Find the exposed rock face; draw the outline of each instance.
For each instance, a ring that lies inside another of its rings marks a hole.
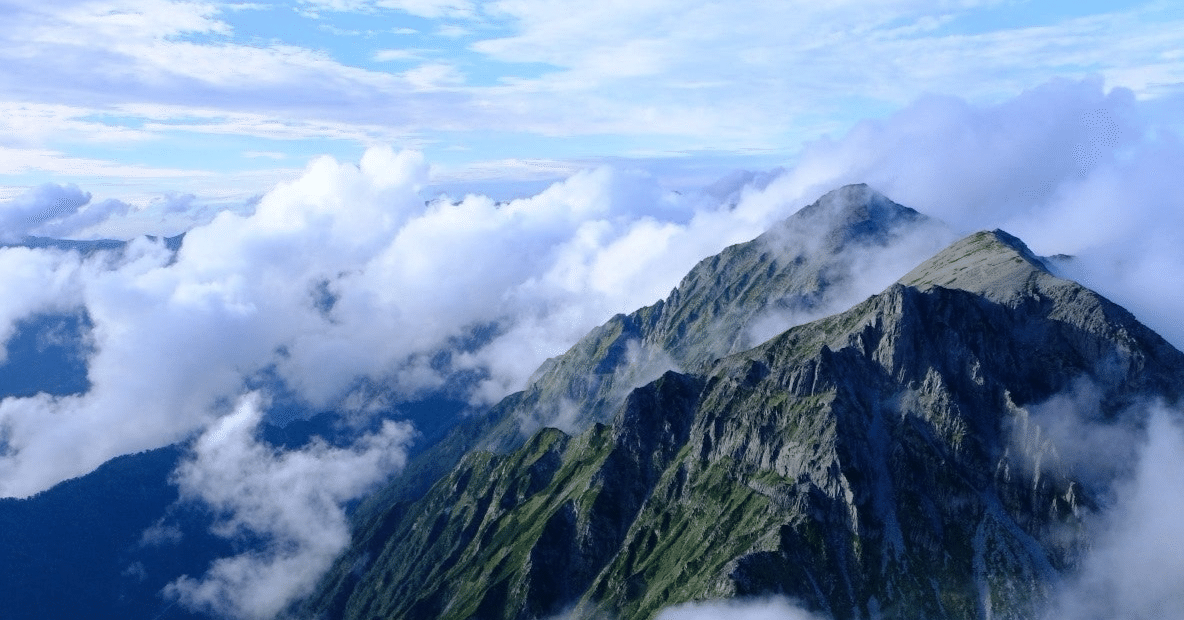
[[[1175,403],[1184,387],[1184,356],[1113,303],[1078,285],[1055,277],[1015,238],[999,231],[975,234],[947,248],[877,295],[839,314],[792,328],[760,346],[700,365],[694,374],[669,373],[630,393],[606,427],[594,413],[587,429],[573,435],[547,428],[505,455],[473,451],[420,500],[399,502],[359,532],[356,546],[305,609],[305,615],[352,618],[544,618],[569,608],[586,617],[605,612],[621,618],[650,618],[665,606],[696,599],[779,593],[835,618],[1029,618],[1035,616],[1057,576],[1072,568],[1089,542],[1082,521],[1104,494],[1058,460],[1055,447],[1032,438],[1039,430],[1026,411],[1086,378],[1097,386],[1101,412],[1112,419],[1136,414],[1128,406],[1150,395]],[[732,259],[758,271],[782,258],[744,259],[742,248],[704,262],[666,302],[618,320],[636,335],[676,352],[698,323],[687,314],[696,290],[745,298],[782,299],[789,285],[761,294],[708,276]],[[628,329],[596,331],[583,342],[607,351]],[[858,222],[823,241],[837,248],[864,233]],[[743,321],[741,305],[722,305],[714,316]],[[685,360],[711,348],[688,346]]]
[[[845,313],[795,329],[753,350],[725,359],[713,368],[697,411],[685,458],[673,464],[650,498],[615,561],[596,584],[584,604],[619,611],[623,617],[648,617],[667,604],[707,597],[784,592],[835,618],[1033,618],[1058,574],[1071,568],[1087,541],[1081,520],[1099,494],[1059,466],[1055,454],[1018,454],[1014,426],[1027,422],[1024,409],[1069,388],[1075,378],[1088,377],[1100,386],[1103,409],[1114,416],[1146,393],[1177,400],[1184,376],[1184,356],[1121,309],[1078,285],[1054,278],[1012,245],[1014,239],[992,232],[968,239],[978,248],[965,257],[966,241],[935,258],[937,264],[963,261],[968,270],[981,269],[984,279],[966,286],[988,292],[898,285]]]
[[[447,436],[410,461],[402,477],[369,499],[358,512],[360,522],[371,522],[397,503],[420,497],[433,482],[445,474],[472,448],[504,453],[521,445],[533,432],[546,426],[559,426],[575,434],[595,423],[608,423],[632,389],[646,384],[669,370],[696,372],[716,359],[759,343],[766,337],[754,338],[754,326],[778,334],[790,325],[775,327],[787,318],[818,317],[845,308],[892,281],[895,275],[877,286],[864,275],[868,263],[892,257],[903,272],[938,250],[950,233],[943,225],[860,184],[835,189],[752,241],[731,246],[696,265],[666,299],[627,315],[618,315],[590,332],[567,352],[542,364],[527,390],[509,396],[484,415],[464,421]]]
[[[934,244],[949,234],[941,224],[892,201],[863,184],[842,187],[829,193],[752,241],[734,245],[696,265],[666,299],[626,315],[618,315],[588,334],[565,354],[545,362],[515,408],[514,416],[488,435],[482,447],[501,451],[522,442],[522,431],[529,433],[544,425],[558,425],[576,433],[594,422],[607,422],[632,389],[654,380],[667,370],[697,372],[717,358],[760,344],[753,329],[783,331],[795,317],[818,317],[844,308],[891,282],[891,278],[862,294],[854,281],[861,278],[859,261],[890,250],[907,257],[920,251],[913,264],[941,248]]]
[[[597,425],[575,439],[555,429],[543,429],[519,450],[503,457],[484,452],[471,453],[421,501],[392,511],[367,536],[351,590],[339,590],[315,607],[333,617],[382,618],[542,618],[558,613],[578,599],[617,552],[637,514],[677,451],[686,444],[701,379],[671,373],[631,394],[621,412],[621,424],[615,427]]]

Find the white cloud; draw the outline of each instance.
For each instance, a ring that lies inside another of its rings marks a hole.
[[[0,289],[5,292],[0,303],[0,344],[6,345],[15,332],[16,324],[20,319],[36,314],[69,312],[82,306],[80,260],[76,255],[62,252],[41,251],[18,247],[0,248]],[[0,429],[0,442],[6,442],[11,439]],[[0,362],[7,358],[7,349],[0,350]]]
[[[98,112],[131,105],[212,108],[229,119],[256,116],[274,123],[225,123],[224,132],[258,136],[284,124],[289,133],[320,136],[315,127],[335,127],[341,138],[365,143],[456,130],[524,132],[552,136],[625,135],[617,151],[768,148],[788,152],[801,138],[848,125],[860,112],[902,105],[920,92],[956,92],[975,101],[996,100],[1055,75],[1101,74],[1113,85],[1128,85],[1140,96],[1161,96],[1184,80],[1184,58],[1173,51],[1182,16],[1161,4],[1045,24],[962,35],[957,27],[974,24],[983,2],[946,3],[936,14],[931,3],[897,0],[852,7],[848,4],[786,5],[755,1],[725,3],[646,0],[571,7],[532,0],[482,4],[453,0],[319,0],[301,4],[310,11],[361,12],[382,16],[399,11],[433,20],[422,32],[468,33],[479,38],[463,56],[447,49],[415,51],[425,64],[409,73],[373,71],[343,61],[341,50],[317,51],[298,39],[244,45],[252,33],[231,30],[233,6],[160,0],[122,0],[116,3],[72,2],[48,11],[19,3],[1,26],[0,81],[15,100],[46,109],[92,100]],[[211,121],[136,126],[72,116],[70,139],[80,142],[127,137],[179,140],[178,132],[216,132]],[[27,147],[54,152],[61,145],[33,135]],[[387,49],[374,53],[379,62],[407,58],[408,52]],[[465,76],[482,76],[482,86],[464,81]],[[531,63],[530,73],[520,75],[518,63]],[[1007,14],[1007,5],[988,9]],[[538,63],[551,65],[539,75]]]
[[[866,182],[899,202],[946,221],[962,232],[1000,227],[1020,237],[1039,254],[1073,254],[1075,259],[1057,268],[1133,311],[1139,318],[1179,347],[1184,346],[1184,329],[1174,318],[1184,313],[1184,299],[1171,276],[1184,268],[1184,251],[1175,239],[1184,226],[1184,207],[1173,170],[1184,164],[1184,143],[1144,113],[1144,107],[1125,89],[1106,90],[1098,78],[1079,81],[1056,80],[995,105],[973,105],[954,97],[924,97],[884,120],[864,121],[843,137],[808,143],[793,169],[771,184],[766,194],[784,196],[811,195],[847,182]]]
[[[78,2],[50,11],[17,9],[0,31],[6,45],[0,53],[9,68],[0,77],[13,85],[14,99],[78,101],[77,92],[102,93],[90,100],[120,104],[177,104],[193,107],[210,100],[225,111],[250,113],[259,109],[291,111],[291,92],[305,91],[299,100],[307,100],[314,91],[325,112],[324,102],[370,97],[376,94],[396,95],[401,87],[397,79],[385,73],[369,71],[338,62],[323,52],[277,42],[262,46],[234,43],[230,26],[219,18],[220,9],[216,4],[148,0],[125,0],[116,3]],[[267,93],[275,95],[288,102],[280,104]]]
[[[1051,620],[1083,620],[1102,617],[1117,620],[1143,620],[1184,617],[1184,558],[1178,551],[1184,544],[1184,528],[1180,516],[1184,508],[1184,488],[1179,483],[1184,477],[1184,441],[1179,412],[1154,407],[1147,427],[1146,441],[1137,459],[1133,477],[1120,487],[1117,503],[1102,515],[1096,542],[1083,561],[1079,571],[1060,593],[1047,617]]]
[[[422,58],[422,53],[416,50],[404,49],[381,49],[375,51],[372,56],[373,60],[377,62],[385,62],[407,60],[417,60]]]
[[[847,181],[866,181],[899,201],[968,229],[1004,226],[1045,252],[1077,251],[1083,265],[1109,269],[1096,278],[1103,292],[1133,305],[1141,317],[1172,336],[1170,319],[1184,309],[1165,276],[1180,259],[1172,236],[1181,226],[1168,172],[1184,158],[1175,138],[1146,138],[1137,102],[1121,91],[1104,92],[1097,81],[1051,84],[996,106],[972,106],[954,99],[926,98],[887,120],[862,125],[840,140],[809,145],[796,167],[761,189],[742,191],[734,208],[700,195],[669,193],[647,174],[604,168],[575,174],[535,196],[499,205],[482,196],[425,204],[418,190],[427,182],[427,167],[418,156],[381,149],[369,150],[358,167],[321,158],[297,180],[279,185],[246,214],[224,212],[192,230],[175,264],[162,249],[140,242],[121,260],[97,259],[76,267],[33,266],[59,278],[58,268],[79,282],[71,304],[86,304],[96,325],[96,351],[90,365],[92,394],[65,400],[5,401],[0,410],[14,452],[4,457],[6,493],[27,493],[84,471],[117,454],[173,441],[209,421],[212,402],[235,396],[245,378],[271,366],[310,402],[325,405],[340,397],[357,376],[386,377],[405,394],[442,380],[422,360],[473,326],[499,322],[502,335],[463,360],[490,373],[484,399],[521,387],[534,368],[616,312],[627,312],[663,297],[700,258],[753,237],[823,192]],[[137,406],[150,422],[120,437],[109,436],[107,419]],[[59,457],[65,437],[89,439],[76,460]],[[319,286],[336,296],[332,310],[322,314],[311,300]],[[77,213],[98,221],[114,203],[98,203]],[[59,413],[52,432],[36,413],[43,406]],[[9,223],[9,235],[33,228]],[[151,393],[153,407],[138,406]]]
[[[1034,471],[1047,474],[1066,475],[1094,490],[1107,489],[1123,476],[1131,473],[1132,464],[1137,462],[1140,445],[1144,439],[1146,417],[1138,410],[1126,411],[1115,419],[1108,419],[1101,412],[1102,389],[1090,379],[1079,376],[1067,390],[1043,402],[1019,411],[1011,429],[1011,449],[1014,455]]]
[[[0,146],[0,174],[16,175],[32,171],[48,172],[61,175],[97,178],[101,177],[131,179],[160,178],[211,178],[213,174],[200,170],[185,170],[165,168],[159,168],[130,164],[123,164],[113,161],[73,157],[62,152],[38,149],[25,149]]]
[[[216,419],[218,403],[237,396],[247,378],[270,367],[312,405],[326,406],[343,397],[358,376],[390,377],[391,385],[407,395],[441,380],[420,361],[474,325],[531,315],[547,325],[579,308],[579,322],[548,338],[552,348],[515,364],[523,370],[501,373],[508,385],[519,385],[533,366],[636,297],[616,291],[610,273],[595,274],[594,263],[572,266],[574,279],[543,281],[549,268],[586,229],[600,229],[593,246],[629,238],[635,203],[658,196],[651,180],[604,171],[577,176],[532,199],[501,206],[476,195],[457,205],[439,201],[426,206],[418,193],[428,170],[418,154],[373,148],[354,166],[323,158],[312,163],[300,179],[274,188],[246,216],[226,211],[190,231],[178,256],[146,240],[136,241],[120,256],[101,253],[85,260],[48,260],[44,251],[11,250],[12,274],[29,274],[28,280],[70,283],[63,291],[48,286],[14,306],[6,326],[46,304],[85,305],[94,325],[94,352],[87,367],[92,390],[79,396],[12,398],[0,402],[0,422],[7,446],[0,460],[2,493],[23,496],[85,472],[114,456],[176,441]],[[30,209],[13,209],[21,222],[52,207],[52,200],[29,200]],[[316,290],[327,290],[337,299],[330,310],[317,305]],[[81,190],[51,186],[54,192],[83,202]],[[12,232],[30,229],[28,223],[9,227]],[[582,291],[586,281],[599,288]]]
[[[455,359],[456,364],[490,374],[474,398],[491,400],[520,387],[541,361],[566,349],[589,329],[610,317],[662,298],[701,257],[753,236],[797,207],[792,201],[766,195],[728,210],[703,197],[671,194],[645,173],[604,168],[578,173],[530,198],[500,204],[476,194],[456,203],[438,200],[426,204],[419,191],[427,180],[427,166],[418,154],[375,147],[356,166],[324,158],[312,162],[300,178],[277,186],[245,213],[223,211],[189,231],[176,258],[158,244],[136,240],[123,255],[100,254],[68,264],[44,263],[41,252],[14,254],[33,277],[74,283],[66,297],[71,307],[85,306],[94,324],[94,352],[87,367],[92,391],[73,397],[10,398],[0,403],[0,424],[7,440],[0,491],[11,496],[33,493],[67,477],[82,474],[115,455],[174,442],[218,419],[218,403],[235,398],[249,378],[270,368],[314,408],[330,406],[346,396],[360,376],[382,380],[404,398],[438,385],[445,375],[426,361],[475,327],[497,323],[500,335],[486,346]],[[76,225],[90,225],[112,210],[103,202],[76,213]],[[184,195],[145,208],[162,214],[193,202]],[[8,317],[13,322],[33,309],[23,304]]]
[[[1126,304],[1179,345],[1184,338],[1172,328],[1184,305],[1173,279],[1184,267],[1177,240],[1184,225],[1175,178],[1184,161],[1184,148],[1175,134],[1153,133],[1135,96],[1091,80],[1053,83],[997,105],[973,105],[954,98],[925,97],[889,118],[860,125],[844,137],[809,144],[794,167],[774,180],[729,193],[735,204],[702,194],[674,194],[645,172],[609,166],[578,172],[531,197],[500,204],[484,196],[426,202],[421,192],[430,171],[420,154],[371,148],[356,165],[323,157],[240,212],[222,212],[192,229],[176,258],[159,244],[137,240],[122,254],[100,253],[90,257],[28,249],[0,249],[0,286],[13,293],[0,306],[0,337],[10,336],[14,321],[46,309],[86,307],[94,326],[94,351],[87,363],[91,392],[69,397],[10,398],[0,402],[0,494],[24,496],[91,469],[113,456],[174,442],[211,429],[254,428],[242,411],[226,418],[225,404],[239,398],[249,378],[272,370],[311,405],[331,407],[348,396],[359,376],[383,381],[404,397],[443,381],[445,374],[424,361],[475,326],[498,323],[498,337],[454,362],[489,373],[473,398],[491,400],[522,385],[543,359],[562,352],[596,324],[664,297],[697,261],[733,243],[747,241],[837,184],[865,180],[894,199],[967,229],[1003,226],[1031,243],[1037,252],[1074,252],[1088,283]],[[271,602],[254,598],[254,586],[234,590],[231,584],[262,584],[286,574],[307,576],[280,555],[227,559],[201,580],[177,582],[176,593],[196,605],[221,600],[241,610],[265,610],[301,587],[280,579]],[[38,221],[85,224],[118,212],[117,203],[94,203],[78,188],[48,186],[0,212],[6,235],[34,231]],[[220,459],[261,458],[266,471],[282,478],[290,465],[281,454],[263,458],[254,443],[230,442],[222,451],[211,438],[195,461],[215,468]],[[879,287],[890,266],[869,256],[854,269],[867,276],[859,287]],[[254,513],[204,491],[193,492],[236,515]],[[234,516],[227,521],[256,529],[254,517]],[[311,554],[312,573],[328,552],[326,547]],[[52,211],[63,198],[66,212]],[[171,204],[190,204],[180,195]]]
[[[11,243],[19,241],[51,222],[57,222],[75,215],[90,202],[90,195],[82,192],[77,186],[61,186],[53,184],[44,184],[0,205],[0,241]]]
[[[458,86],[464,83],[465,78],[454,65],[440,63],[431,63],[419,66],[400,74],[415,90],[428,91]]]
[[[276,151],[243,151],[242,156],[250,158],[263,158],[279,160],[285,159],[287,156],[285,153]]]
[[[561,160],[531,159],[504,159],[474,163],[461,166],[441,166],[433,165],[431,172],[433,182],[444,183],[463,184],[467,182],[497,180],[524,180],[537,179],[554,180],[566,178],[595,165]]]
[[[437,28],[433,33],[437,36],[448,38],[460,38],[472,35],[473,31],[468,28],[453,24],[446,24]]]
[[[657,615],[657,620],[821,620],[822,616],[808,612],[779,596],[765,599],[747,600],[741,599],[695,602],[664,609]]]
[[[353,268],[368,250],[376,251],[400,220],[398,207],[423,206],[413,190],[417,158],[376,152],[363,159],[361,169],[324,160],[313,164],[303,182],[281,187],[260,203],[253,217],[224,212],[207,225],[191,231],[175,263],[164,247],[143,240],[132,243],[120,259],[100,254],[79,264],[40,265],[41,252],[26,252],[23,269],[42,269],[41,279],[72,279],[81,283],[74,302],[85,305],[94,323],[95,352],[87,365],[92,391],[77,397],[8,399],[0,403],[0,422],[8,442],[0,483],[5,494],[27,495],[67,477],[82,474],[115,455],[175,442],[213,419],[218,401],[236,396],[246,377],[275,362],[277,348],[307,333],[333,338],[332,327],[311,304],[310,291],[317,282]]]
[[[361,495],[404,465],[410,428],[387,421],[379,432],[364,437],[350,448],[334,448],[318,442],[297,451],[279,452],[254,437],[263,414],[256,396],[242,399],[232,414],[223,417],[196,440],[191,458],[180,465],[175,475],[183,500],[207,504],[219,517],[213,532],[226,538],[259,537],[266,541],[260,549],[217,561],[200,577],[183,576],[167,586],[164,594],[190,608],[232,618],[257,619],[272,618],[290,602],[308,593],[350,539],[350,527],[342,504]]]
[[[983,3],[949,3],[935,16],[933,4],[907,0],[858,5],[828,3],[811,5],[748,2],[687,4],[660,0],[603,3],[577,11],[535,0],[494,3],[490,11],[517,26],[508,36],[478,41],[473,48],[501,61],[549,63],[557,68],[539,77],[513,81],[507,99],[529,107],[538,127],[554,122],[556,132],[608,131],[634,135],[661,133],[708,136],[711,145],[781,146],[824,131],[833,110],[904,104],[921,92],[953,92],[976,101],[995,100],[1058,75],[1075,76],[1101,72],[1114,84],[1140,88],[1148,80],[1119,81],[1126,75],[1152,68],[1165,76],[1154,86],[1161,90],[1181,81],[1172,77],[1184,69],[1179,59],[1164,55],[1181,16],[1155,7],[1076,19],[1064,19],[1047,26],[1006,28],[975,34],[942,31],[941,24],[973,25]],[[619,104],[615,92],[629,91],[629,102]],[[662,121],[679,118],[682,131]],[[559,119],[554,110],[570,112]],[[1007,6],[990,10],[1006,14]]]
[[[374,13],[381,9],[402,11],[409,14],[427,18],[454,17],[471,17],[475,12],[475,4],[468,0],[301,0],[301,4],[315,11],[351,12]]]
[[[34,148],[45,141],[68,139],[91,143],[123,143],[143,141],[152,137],[150,133],[128,127],[96,121],[91,118],[98,111],[82,107],[54,104],[44,104],[16,101],[0,101],[0,131],[9,148]]]

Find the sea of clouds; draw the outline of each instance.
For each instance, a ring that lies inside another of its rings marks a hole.
[[[243,618],[268,617],[308,590],[349,539],[343,506],[399,471],[417,434],[409,425],[389,423],[344,447],[315,443],[299,450],[279,451],[256,438],[269,402],[260,378],[276,381],[309,411],[369,412],[361,385],[383,384],[397,403],[440,390],[454,372],[478,377],[463,394],[476,409],[520,388],[540,364],[610,317],[662,299],[698,260],[757,235],[833,187],[863,181],[896,201],[942,220],[959,233],[1003,227],[1041,254],[1071,254],[1058,269],[1130,309],[1179,348],[1184,345],[1184,289],[1177,284],[1184,262],[1184,195],[1179,187],[1184,147],[1174,130],[1154,125],[1131,93],[1091,80],[1052,82],[995,105],[973,105],[954,97],[926,96],[885,119],[863,121],[844,136],[806,144],[799,157],[769,182],[738,187],[729,195],[667,191],[654,174],[617,166],[585,170],[532,196],[501,203],[480,195],[445,197],[427,195],[428,165],[417,152],[372,147],[358,163],[316,158],[297,179],[268,190],[249,213],[224,212],[187,232],[179,252],[159,240],[135,238],[122,250],[87,252],[13,246],[0,248],[0,339],[11,339],[20,320],[41,314],[85,312],[93,327],[87,335],[87,393],[12,397],[0,401],[0,495],[25,497],[93,469],[114,456],[189,440],[193,448],[174,478],[186,499],[208,503],[222,514],[219,535],[251,534],[275,542],[261,552],[223,559],[203,575],[177,580],[165,593],[188,606]],[[0,205],[0,240],[13,244],[28,235],[74,237],[129,210],[119,201],[94,202],[78,187],[47,184]],[[1116,514],[1159,515],[1143,527],[1137,519],[1108,527],[1108,541],[1156,528],[1177,531],[1179,493],[1145,491],[1184,458],[1176,425],[1157,422],[1138,444],[1140,463]],[[1104,542],[1094,558],[1122,563],[1156,551]],[[852,300],[873,293],[912,266],[901,265],[901,273],[856,280]],[[683,608],[667,617],[705,617],[715,608]],[[1108,579],[1087,563],[1083,580]],[[763,601],[759,613],[781,608]],[[1116,597],[1128,586],[1113,581]]]

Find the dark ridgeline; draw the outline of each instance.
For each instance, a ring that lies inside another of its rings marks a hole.
[[[1104,482],[1083,479],[1060,460],[1027,410],[1085,380],[1097,388],[1101,416],[1117,422],[1139,417],[1138,403],[1152,397],[1175,403],[1184,384],[1184,355],[1111,302],[1072,282],[1058,279],[1017,239],[1000,231],[978,233],[954,243],[875,296],[850,304],[850,290],[870,256],[887,256],[906,239],[943,235],[939,224],[858,184],[833,191],[759,237],[701,261],[665,300],[613,318],[538,370],[530,387],[436,435],[397,478],[354,510],[355,539],[314,594],[289,610],[298,618],[544,618],[570,610],[580,617],[652,618],[663,606],[703,599],[780,593],[833,618],[1030,618],[1090,544],[1084,522],[1108,497]],[[7,617],[191,617],[159,598],[160,587],[184,573],[199,574],[213,558],[244,550],[207,534],[211,517],[197,507],[179,505],[169,480],[182,446],[122,458],[29,500],[0,500],[0,565],[22,567],[20,576],[0,584]],[[265,431],[276,445],[297,446],[331,430],[328,416]],[[771,317],[822,316],[844,305],[850,308],[763,339]],[[458,402],[423,402],[425,420],[457,415]],[[144,531],[160,523],[183,535],[145,545]]]
[[[859,185],[832,192],[757,241],[734,246],[700,263],[665,301],[613,319],[541,369],[534,384],[453,433],[359,511],[355,543],[297,615],[328,618],[543,618],[574,609],[577,617],[650,618],[665,606],[705,598],[783,594],[833,618],[1032,618],[1090,545],[1084,520],[1105,498],[1108,490],[1075,475],[1040,434],[1027,409],[1086,380],[1097,386],[1101,414],[1112,421],[1142,416],[1136,405],[1150,397],[1177,402],[1184,382],[1184,355],[1115,304],[1075,283],[1057,278],[1017,239],[1001,231],[977,233],[948,247],[880,293],[839,314],[798,326],[748,350],[739,350],[747,324],[772,304],[814,306],[843,277],[844,249],[884,244],[924,218]],[[637,387],[627,369],[648,346],[679,367]],[[767,238],[789,239],[800,224],[815,236],[814,251],[800,254]],[[575,405],[580,417],[564,420],[569,433],[546,427],[546,413]]]

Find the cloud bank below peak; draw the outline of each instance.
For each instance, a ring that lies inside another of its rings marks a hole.
[[[423,198],[429,167],[420,153],[375,147],[355,165],[325,157],[312,161],[297,179],[275,186],[246,213],[223,212],[190,230],[176,256],[158,243],[138,239],[121,253],[103,252],[85,257],[48,249],[0,248],[13,291],[34,280],[57,283],[28,296],[7,296],[0,313],[9,335],[16,320],[52,310],[85,308],[94,326],[88,394],[10,398],[0,402],[0,493],[23,496],[87,471],[113,456],[177,441],[206,427],[263,375],[277,377],[313,409],[341,403],[366,377],[407,398],[442,385],[451,372],[470,371],[483,380],[469,398],[486,403],[522,386],[536,367],[615,313],[628,312],[664,297],[699,259],[752,238],[832,187],[863,180],[897,201],[940,218],[962,232],[1001,227],[1021,237],[1040,254],[1073,253],[1062,269],[1127,307],[1179,346],[1184,333],[1172,318],[1184,312],[1184,300],[1168,275],[1184,269],[1184,256],[1175,240],[1184,230],[1183,207],[1174,172],[1184,165],[1184,146],[1175,134],[1146,120],[1142,104],[1124,89],[1105,90],[1099,80],[1053,82],[996,105],[979,107],[953,97],[926,97],[882,120],[863,122],[844,137],[807,144],[797,162],[770,180],[760,175],[721,198],[717,192],[674,193],[645,171],[607,167],[582,170],[530,197],[501,203],[477,194],[460,200]],[[120,209],[85,203],[89,196],[72,186],[46,186],[12,201],[6,235],[37,232],[36,226],[122,217]],[[455,349],[476,331],[489,335],[478,347]],[[432,361],[442,349],[454,352],[445,368]]]
[[[427,196],[431,168],[422,153],[373,146],[355,163],[317,157],[291,181],[278,184],[242,212],[224,211],[191,228],[177,253],[157,241],[136,238],[123,249],[84,254],[52,248],[0,247],[0,288],[13,293],[0,300],[0,339],[10,340],[20,320],[43,314],[85,310],[92,328],[86,361],[90,390],[82,394],[10,397],[0,401],[0,495],[23,497],[90,470],[114,456],[192,438],[193,457],[178,475],[195,499],[223,509],[228,529],[275,537],[309,553],[228,559],[202,578],[176,582],[171,593],[186,605],[252,617],[284,603],[247,596],[277,575],[313,575],[333,552],[304,543],[300,529],[270,529],[252,518],[290,500],[330,528],[341,503],[397,469],[413,434],[403,426],[390,426],[350,447],[289,454],[264,451],[250,437],[266,404],[246,397],[268,378],[279,382],[310,410],[331,409],[350,417],[366,386],[381,385],[396,402],[438,389],[458,372],[478,379],[465,396],[478,406],[521,388],[542,361],[563,351],[604,320],[663,298],[698,260],[756,236],[830,189],[849,182],[866,182],[894,200],[941,219],[960,232],[1001,227],[1025,240],[1039,254],[1073,253],[1057,267],[1128,308],[1179,347],[1184,345],[1184,299],[1173,275],[1184,271],[1184,192],[1179,191],[1178,171],[1184,168],[1184,143],[1174,128],[1157,123],[1134,93],[1090,79],[1052,82],[997,104],[981,105],[950,97],[925,96],[884,119],[865,121],[841,137],[808,143],[795,161],[771,175],[739,175],[736,182],[699,192],[670,192],[654,174],[624,166],[601,166],[575,172],[529,197],[502,202],[475,193],[456,199]],[[45,185],[7,202],[0,220],[9,239],[128,218],[118,203],[95,202],[78,186]],[[335,495],[243,493],[288,477],[297,463],[360,459],[380,445],[391,460],[370,462]],[[227,478],[226,467],[251,461],[262,478]],[[863,279],[845,298],[856,300],[876,292],[878,279]],[[275,591],[296,597],[307,580],[293,579]],[[220,496],[200,481],[222,480],[231,495]]]

